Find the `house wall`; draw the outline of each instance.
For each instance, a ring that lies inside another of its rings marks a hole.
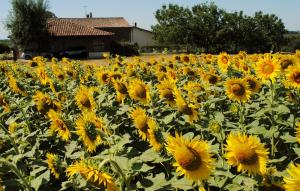
[[[114,35],[113,39],[119,42],[130,42],[131,38],[131,27],[125,28],[127,27],[112,27],[110,28],[99,28],[99,29],[110,32],[114,33]]]
[[[50,46],[51,51],[55,53],[75,47],[84,47],[86,48],[88,52],[99,52],[108,51],[110,48],[110,44],[111,40],[110,37],[62,37],[55,37],[50,40]]]
[[[153,33],[145,30],[134,27],[133,29],[132,27],[131,42],[132,43],[136,43],[140,46],[138,47],[153,46],[155,45],[155,43]]]

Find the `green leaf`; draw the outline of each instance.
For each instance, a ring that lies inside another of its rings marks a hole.
[[[290,113],[290,109],[286,106],[284,105],[280,105],[274,110],[276,111],[280,114],[286,114]]]
[[[167,124],[171,123],[176,116],[176,112],[171,114],[170,114],[164,117],[163,121],[166,125]]]
[[[300,148],[293,148],[294,152],[298,155],[299,158],[300,156]]]
[[[177,177],[174,177],[171,182],[171,187],[174,188],[185,190],[193,189],[192,182],[187,180],[186,179],[186,178],[177,179]]]
[[[216,112],[214,113],[215,119],[215,120],[219,122],[221,125],[222,123],[223,122],[225,118],[223,114],[220,112]]]
[[[31,186],[37,191],[38,191],[41,186],[48,183],[50,179],[50,171],[48,170],[46,171],[36,178],[31,181]]]
[[[285,141],[285,143],[293,143],[297,142],[297,138],[292,136],[288,133],[285,133],[284,135],[280,137],[281,139]]]

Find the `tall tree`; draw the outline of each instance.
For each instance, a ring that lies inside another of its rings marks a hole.
[[[164,5],[163,4],[162,9],[160,9],[155,12],[155,16],[158,22],[158,24],[152,27],[153,33],[154,31],[155,36],[154,36],[157,41],[161,43],[172,44],[181,44],[185,45],[190,46],[193,44],[191,25],[191,22],[186,22],[192,19],[192,15],[191,11],[187,8],[182,7],[178,5],[170,4],[168,6]]]
[[[224,10],[219,8],[213,3],[206,3],[202,4],[196,5],[190,9],[171,4],[168,6],[164,6],[160,9],[156,11],[155,16],[158,22],[158,24],[152,27],[155,37],[159,42],[171,44],[188,44],[198,48],[203,48],[208,52],[218,52],[222,51],[237,52],[240,50],[245,50],[249,52],[268,52],[271,50],[279,50],[280,47],[284,42],[285,27],[281,20],[276,15],[263,14],[262,12],[258,12],[253,16],[244,15],[243,11],[237,12],[227,12]]]
[[[18,48],[25,49],[29,49],[42,50],[47,48],[48,33],[47,30],[47,20],[49,17],[53,17],[53,14],[47,9],[49,8],[47,0],[12,0],[12,9],[8,18],[8,22],[7,22],[6,26],[9,32],[9,36],[14,46]]]

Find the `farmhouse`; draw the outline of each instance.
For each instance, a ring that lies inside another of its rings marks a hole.
[[[48,26],[48,30],[51,37],[50,40],[50,48],[52,52],[58,52],[69,49],[75,47],[85,47],[87,51],[91,53],[96,52],[100,52],[109,51],[112,42],[115,41],[121,43],[136,44],[140,47],[151,46],[155,45],[152,32],[138,27],[136,25],[132,26],[122,17],[110,17],[108,18],[52,18],[47,21]]]

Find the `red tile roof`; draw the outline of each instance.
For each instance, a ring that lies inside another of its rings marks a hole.
[[[64,20],[68,20],[74,23],[86,26],[93,28],[105,28],[124,27],[133,27],[122,17],[108,17],[106,18],[63,18]]]
[[[71,21],[71,20],[57,18],[53,18],[48,20],[48,30],[51,35],[56,36],[106,36],[113,35],[113,33],[102,30],[96,29],[95,28],[84,25],[81,25]]]

